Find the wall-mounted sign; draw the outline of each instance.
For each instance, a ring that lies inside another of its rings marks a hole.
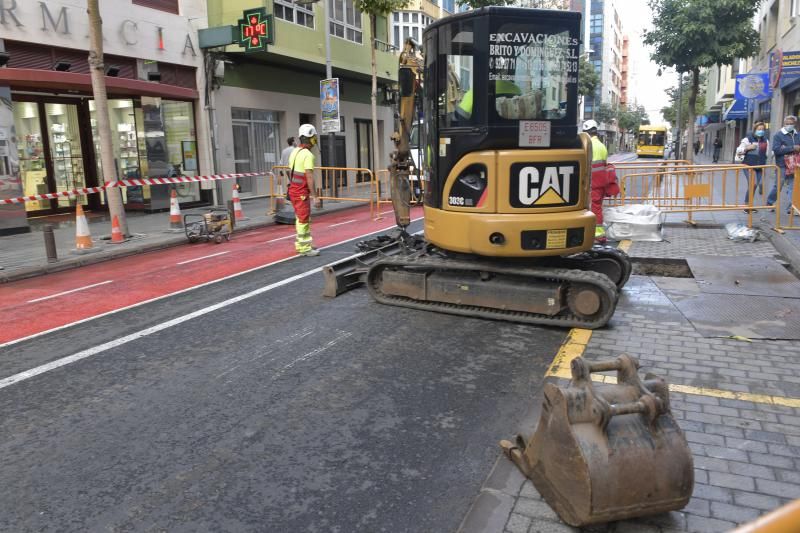
[[[335,133],[340,131],[341,127],[339,112],[339,78],[320,80],[320,92],[322,123],[322,133]]]
[[[769,75],[770,85],[773,89],[778,87],[780,81],[782,64],[782,53],[780,49],[776,49],[770,53],[769,60]]]
[[[740,99],[756,99],[761,100],[772,97],[772,92],[770,84],[770,73],[757,73],[741,74],[736,76],[735,98]]]
[[[783,51],[782,56],[779,84],[781,88],[783,88],[796,81],[800,76],[800,51]]]
[[[239,46],[245,49],[246,53],[255,52],[260,52],[267,51],[267,44],[274,44],[273,21],[273,16],[266,14],[266,7],[260,7],[247,10],[243,12],[243,18],[238,21],[239,33]]]

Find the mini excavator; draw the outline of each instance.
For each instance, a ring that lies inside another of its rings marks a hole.
[[[594,245],[595,216],[590,210],[591,143],[587,134],[578,132],[578,65],[581,16],[576,12],[491,6],[448,17],[431,24],[423,34],[424,59],[416,43],[408,39],[400,56],[398,130],[392,137],[396,147],[390,160],[391,195],[398,228],[396,238],[360,243],[364,256],[325,267],[326,296],[335,296],[364,283],[378,303],[491,319],[567,327],[598,328],[606,324],[615,310],[619,291],[632,273],[628,256],[614,248]],[[424,239],[409,235],[411,200],[410,176],[414,169],[409,140],[420,94],[424,116],[420,170],[424,186]]]

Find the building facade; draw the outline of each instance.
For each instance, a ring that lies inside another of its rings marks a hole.
[[[588,51],[590,61],[594,66],[600,78],[600,82],[593,96],[585,97],[584,114],[585,118],[596,118],[597,110],[602,103],[615,107],[620,105],[622,97],[622,65],[623,35],[622,24],[614,0],[592,0],[590,10]],[[600,133],[606,143],[613,149],[618,141],[617,137],[616,124],[599,121],[600,125]]]
[[[94,106],[88,60],[89,26],[85,1],[65,0],[15,1],[0,2],[0,38],[5,66],[0,69],[0,135],[5,143],[1,156],[0,198],[47,193],[58,193],[124,178],[183,174],[192,175],[210,171],[207,123],[198,97],[205,83],[202,55],[197,43],[197,30],[206,24],[206,0],[121,0],[101,3],[106,74],[115,169],[101,169]],[[31,201],[21,205],[0,206],[0,232],[28,231],[27,217],[74,211],[78,201],[88,210],[105,210],[105,194],[88,195]],[[123,198],[127,210],[161,210],[169,207],[169,190],[166,186],[123,188]],[[191,204],[210,203],[211,191],[203,185],[189,184],[177,187],[180,202]]]
[[[279,163],[281,151],[287,146],[287,138],[296,136],[300,124],[312,123],[320,133],[318,166],[372,168],[372,153],[377,150],[378,168],[386,168],[392,147],[390,137],[394,127],[393,109],[389,102],[397,75],[397,56],[388,44],[389,23],[385,17],[378,17],[376,37],[379,42],[377,53],[378,90],[378,139],[372,139],[370,98],[371,88],[371,40],[368,17],[357,11],[352,0],[330,0],[326,3],[297,4],[288,0],[274,0],[266,3],[266,11],[274,15],[274,42],[264,51],[246,53],[236,45],[209,51],[219,76],[210,95],[213,112],[215,154],[219,172],[268,172]],[[326,16],[330,17],[329,23],[333,77],[339,78],[341,127],[334,140],[334,160],[328,158],[328,136],[321,133],[320,81],[325,78],[326,51],[324,33]],[[209,27],[236,25],[245,10],[262,5],[251,0],[209,0]],[[238,181],[242,197],[267,195],[271,190],[265,178],[246,178]],[[231,197],[227,187],[223,192],[223,199]],[[329,5],[334,8],[326,14]]]

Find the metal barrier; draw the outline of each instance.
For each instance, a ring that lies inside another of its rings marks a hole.
[[[369,204],[371,218],[376,218],[376,201],[378,186],[375,176],[371,170],[366,168],[344,167],[314,167],[314,179],[317,196],[320,200],[343,201]],[[269,174],[270,182],[270,212],[275,213],[277,199],[285,197],[288,186],[288,179],[291,169],[287,166],[276,165]]]
[[[789,200],[789,204],[787,222],[785,225],[781,222],[783,211],[781,206],[783,181],[779,182],[777,188],[777,200],[775,205],[776,209],[776,222],[775,227],[776,231],[781,232],[784,230],[800,230],[800,221],[796,222],[796,217],[800,219],[800,186],[798,186],[800,178],[800,169],[795,170],[794,182]]]
[[[391,196],[392,188],[389,170],[384,169],[377,171],[377,189],[376,200],[378,216],[382,215],[381,210],[381,204],[391,204]],[[425,186],[425,181],[416,176],[411,176],[411,200],[412,204],[421,204],[424,198]]]
[[[642,173],[639,168],[618,178],[621,191],[619,197],[606,199],[606,205],[616,206],[632,204],[650,204],[665,212],[686,212],[688,217],[687,222],[694,224],[693,217],[694,212],[704,212],[734,210],[748,210],[748,225],[752,226],[752,215],[754,211],[775,209],[779,212],[780,206],[767,206],[766,199],[772,185],[780,174],[779,168],[774,165],[750,166],[738,164],[724,165],[694,165],[681,162],[666,170],[656,168]],[[760,187],[756,183],[757,170],[761,170],[762,177]]]

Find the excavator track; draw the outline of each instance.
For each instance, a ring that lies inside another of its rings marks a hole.
[[[622,289],[629,279],[632,271],[632,264],[628,255],[623,251],[611,246],[603,245],[595,245],[591,250],[570,256],[555,258],[545,263],[547,266],[574,269],[597,272],[604,274],[615,283],[618,289]]]
[[[421,253],[384,258],[370,265],[366,278],[367,288],[375,300],[384,304],[472,317],[560,327],[576,327],[592,329],[604,326],[614,313],[618,298],[617,285],[602,273],[571,268],[560,268],[506,264],[481,260],[466,261]],[[529,310],[514,309],[515,304],[524,307],[529,304]]]

